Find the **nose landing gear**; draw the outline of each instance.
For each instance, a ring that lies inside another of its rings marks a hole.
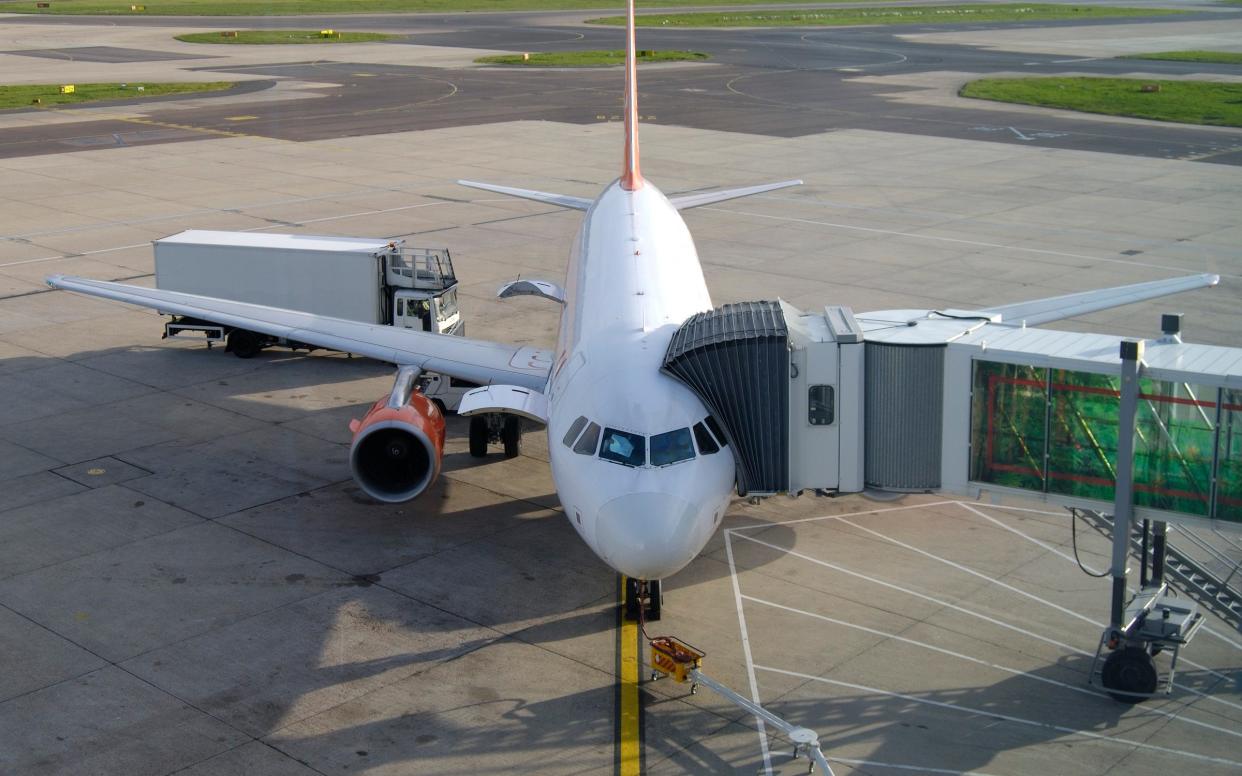
[[[661,617],[662,597],[661,580],[637,580],[626,576],[625,603],[625,616],[627,620],[645,622],[659,621]]]

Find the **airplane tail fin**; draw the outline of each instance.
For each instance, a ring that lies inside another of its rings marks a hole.
[[[624,94],[624,122],[625,140],[623,168],[620,182],[623,189],[627,191],[638,190],[643,184],[639,161],[636,56],[635,31],[636,25],[634,0],[628,0],[627,7],[626,60],[626,80]]]
[[[986,308],[980,311],[989,315],[1001,315],[1001,322],[1012,323],[1024,322],[1032,327],[1037,325],[1190,290],[1218,285],[1220,278],[1217,274],[1200,274],[1070,294],[1054,297]]]

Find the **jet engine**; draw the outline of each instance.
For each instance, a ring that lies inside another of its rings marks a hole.
[[[403,367],[399,372],[392,393],[378,400],[361,420],[352,420],[350,427],[354,434],[350,452],[350,464],[354,478],[366,493],[380,501],[395,503],[414,499],[433,483],[440,471],[445,435],[445,421],[438,407],[414,387],[419,370]]]

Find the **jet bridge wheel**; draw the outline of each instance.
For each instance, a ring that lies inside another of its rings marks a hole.
[[[489,428],[486,416],[482,415],[471,415],[469,426],[469,452],[472,457],[483,458],[487,456],[489,437]]]
[[[1156,691],[1158,680],[1158,674],[1153,660],[1145,648],[1137,646],[1128,646],[1112,652],[1104,662],[1101,679],[1110,696],[1119,702],[1132,704],[1141,702]]]

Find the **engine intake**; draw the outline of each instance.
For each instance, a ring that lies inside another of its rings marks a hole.
[[[440,472],[445,434],[444,418],[435,404],[420,392],[411,390],[405,402],[393,406],[400,391],[394,389],[393,395],[379,399],[361,420],[350,423],[354,434],[350,454],[350,463],[354,478],[365,492],[378,500],[391,503],[407,501],[418,496],[432,484]]]

